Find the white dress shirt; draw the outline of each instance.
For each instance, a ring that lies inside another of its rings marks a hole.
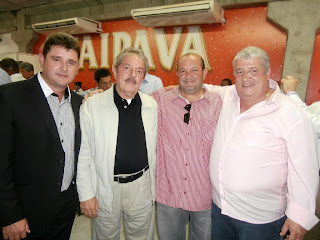
[[[314,125],[318,140],[318,160],[319,170],[320,168],[320,101],[315,102],[312,104],[308,106],[302,101],[296,92],[291,92],[290,95],[287,94],[290,98],[294,100],[304,109],[306,114],[310,117]]]
[[[213,189],[212,194],[213,202],[220,208],[223,214],[242,221],[255,224],[262,224],[272,222],[286,216],[309,231],[319,221],[315,214],[315,201],[318,189],[319,179],[317,164],[316,142],[315,141],[312,123],[301,108],[293,101],[282,93],[275,81],[269,79],[269,84],[275,91],[270,99],[257,103],[245,112],[240,113],[240,99],[234,85],[226,87],[206,86],[217,92],[221,96],[223,103],[211,153],[210,164],[210,175]]]
[[[1,68],[0,69],[0,85],[8,83],[11,83],[12,81],[8,73]]]

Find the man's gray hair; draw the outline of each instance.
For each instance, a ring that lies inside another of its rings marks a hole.
[[[144,61],[145,65],[145,74],[148,72],[149,68],[148,60],[145,56],[142,50],[132,47],[130,47],[125,49],[120,53],[119,53],[114,62],[113,65],[116,68],[121,65],[121,64],[123,60],[126,56],[132,56],[132,55],[136,56]]]
[[[243,49],[239,52],[238,52],[233,61],[233,70],[235,75],[236,70],[236,68],[235,70],[237,60],[242,59],[240,58],[249,59],[252,57],[258,57],[260,58],[265,70],[264,73],[267,73],[270,67],[270,60],[268,55],[265,51],[260,48],[254,46],[250,46]]]

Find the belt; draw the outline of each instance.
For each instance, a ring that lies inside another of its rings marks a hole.
[[[115,176],[114,177],[114,181],[118,182],[119,183],[126,183],[131,182],[137,179],[143,175],[143,173],[149,169],[149,168],[148,164],[146,167],[137,173],[132,175],[119,177]]]

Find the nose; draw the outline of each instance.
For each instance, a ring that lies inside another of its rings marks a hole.
[[[136,69],[132,68],[131,70],[130,68],[130,76],[134,78],[139,75],[138,71],[140,71],[140,69]]]
[[[136,69],[132,69],[131,72],[131,76],[134,77],[137,75],[137,70]]]
[[[249,71],[245,73],[245,77],[250,77],[251,78],[253,76],[251,72]]]
[[[184,74],[184,78],[187,79],[188,79],[194,76],[194,72],[191,70],[185,70]]]
[[[61,61],[61,65],[60,66],[61,70],[66,71],[67,69],[67,62]]]
[[[252,79],[253,76],[251,72],[249,71],[245,72],[244,72],[242,77],[244,81],[245,80]]]

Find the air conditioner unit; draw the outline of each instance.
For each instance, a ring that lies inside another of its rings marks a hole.
[[[146,8],[134,9],[131,10],[131,14],[134,20],[135,20],[140,24],[146,27],[157,27],[164,26],[185,25],[197,24],[218,23],[225,23],[224,15],[224,11],[218,3],[214,0],[208,0],[204,1],[200,1],[185,3],[177,4]]]
[[[84,18],[76,17],[74,18],[70,18],[66,19],[47,22],[32,24],[32,28],[36,31],[43,34],[49,34],[55,32],[64,32],[73,35],[91,33],[101,33],[102,31],[101,27],[101,23],[90,19]]]

